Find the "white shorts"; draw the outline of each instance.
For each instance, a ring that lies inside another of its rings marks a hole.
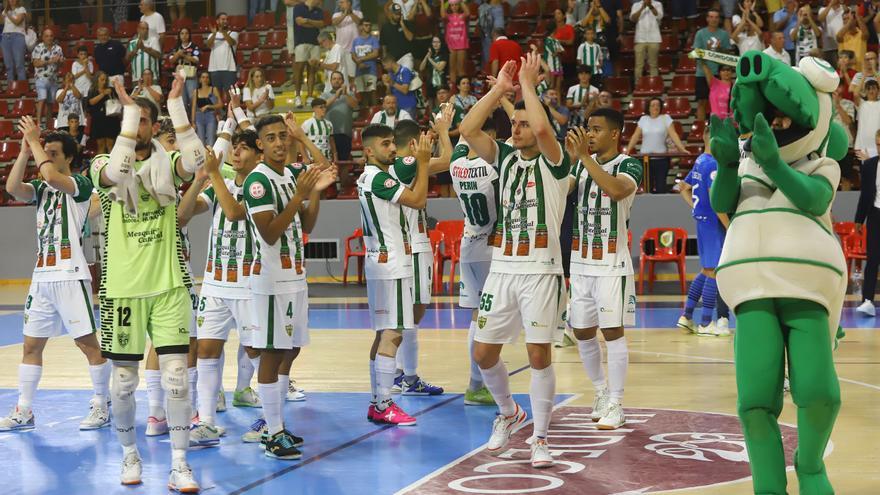
[[[238,330],[241,346],[251,346],[254,329],[252,303],[250,299],[234,299],[205,296],[200,298],[197,322],[199,339],[205,339],[228,340],[229,332],[234,329]]]
[[[430,304],[432,293],[433,274],[434,260],[431,252],[422,252],[420,253],[413,253],[413,300],[414,304]]]
[[[23,332],[25,336],[39,338],[48,338],[61,335],[65,331],[74,339],[96,332],[96,325],[92,302],[90,282],[86,280],[67,280],[69,281],[32,282],[25,304]]]
[[[294,57],[295,63],[303,63],[315,60],[319,60],[321,56],[321,48],[317,45],[303,43],[295,46],[294,51]]]
[[[571,295],[568,314],[568,323],[572,328],[583,329],[595,327],[604,328],[630,327],[635,325],[635,311],[636,305],[635,286],[632,275],[624,276],[604,276],[598,277],[572,274],[570,278],[570,285]]]
[[[563,313],[566,307],[567,296],[562,275],[542,274],[520,274],[490,273],[483,288],[477,321],[478,327],[474,340],[484,343],[498,344],[513,343],[517,341],[521,329],[525,329],[525,343],[545,344],[555,342],[558,334],[564,331]]]
[[[308,345],[310,341],[308,325],[308,290],[302,290],[298,292],[272,295],[252,294],[253,303],[251,304],[254,328],[251,343],[252,347],[256,349],[291,349]]]
[[[367,279],[368,302],[373,329],[377,331],[392,329],[414,328],[413,305],[413,296],[412,277],[402,279]]]
[[[477,262],[462,262],[460,266],[459,301],[459,306],[463,308],[479,308],[480,297],[491,267],[491,261],[479,261]]]

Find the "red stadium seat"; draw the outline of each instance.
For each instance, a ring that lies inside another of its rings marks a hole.
[[[624,148],[628,143],[637,126],[636,122],[629,121],[624,123],[624,127],[621,134],[621,138],[620,143]]]
[[[243,86],[246,84],[248,77],[249,73],[249,69],[247,68],[243,68],[238,72],[240,72],[239,81],[238,79],[239,85]]]
[[[545,0],[544,8],[543,12],[545,17],[549,17],[552,18],[554,14],[554,10],[560,8],[560,4],[559,0]],[[567,9],[563,8],[562,10],[564,11]]]
[[[634,73],[634,64],[635,62],[633,54],[622,54],[612,61],[615,73],[622,77],[625,77],[631,80]]]
[[[11,140],[13,141],[6,141],[0,142],[0,161],[4,162],[8,162],[13,160],[17,157],[20,152],[20,145],[19,141]]]
[[[363,145],[361,131],[363,130],[360,128],[354,128],[352,132],[352,151],[359,151],[363,150]]]
[[[851,233],[843,238],[843,249],[845,260],[847,265],[848,273],[852,273],[852,266],[861,267],[863,261],[867,260],[867,243],[866,239],[867,229],[864,228],[859,231]]]
[[[216,24],[216,18],[207,16],[202,16],[199,20],[197,24],[193,29],[202,33],[206,33],[210,32],[211,26]]]
[[[695,77],[692,73],[691,75],[674,75],[668,93],[670,95],[689,96],[694,94],[696,81]]]
[[[506,32],[507,37],[511,39],[515,39],[522,38],[529,36],[532,32],[531,28],[528,22],[523,20],[514,20],[507,23]]]
[[[124,21],[119,24],[118,28],[115,32],[115,36],[118,38],[123,38],[123,41],[133,37],[137,32],[139,22],[135,21]]]
[[[637,119],[643,115],[647,112],[647,103],[646,99],[637,98],[633,98],[630,103],[625,116],[628,119]]]
[[[240,33],[246,29],[248,24],[247,16],[243,15],[232,15],[228,16],[227,23],[231,31],[235,31]]]
[[[29,80],[21,80],[19,81],[12,81],[12,82],[2,96],[8,98],[19,98],[28,95],[32,93],[30,86]]]
[[[74,24],[70,24],[64,29],[59,30],[58,39],[65,40],[77,40],[88,37],[89,33],[88,24],[82,23],[76,23]]]
[[[264,46],[266,48],[272,48],[274,49],[286,47],[287,43],[286,39],[287,31],[272,31],[267,34],[266,40]]]
[[[679,57],[678,64],[676,71],[677,74],[689,74],[693,75],[696,71],[696,64],[695,60],[683,55]]]
[[[0,117],[8,117],[9,112],[7,103],[3,100],[0,100]]]
[[[179,18],[175,20],[171,23],[171,33],[179,33],[182,28],[188,28],[192,33],[193,26],[193,22],[192,18],[189,17]]]
[[[161,44],[162,53],[167,54],[171,52],[175,48],[177,44],[177,38],[174,36],[163,36]]]
[[[668,54],[660,54],[658,57],[658,69],[661,74],[667,74],[673,71],[674,65],[672,61],[672,55]]]
[[[538,21],[538,22],[531,36],[538,37],[545,37],[547,34],[547,21],[542,19]]]
[[[679,158],[679,169],[688,169],[692,168],[698,156],[702,151],[703,147],[699,145],[685,145],[686,149],[691,153],[691,156]],[[674,122],[680,126],[679,122]]]
[[[665,101],[665,111],[671,116],[676,119],[688,117],[691,113],[691,104],[689,98],[685,97],[668,97]],[[679,137],[682,137],[681,133]]]
[[[687,139],[688,143],[703,143],[703,133],[705,132],[706,124],[706,120],[695,120],[691,126]]]
[[[363,230],[357,227],[350,237],[346,237],[345,246],[345,251],[343,263],[343,284],[347,286],[348,280],[348,273],[349,259],[353,257],[357,259],[357,270],[358,284],[363,284],[364,278],[364,262],[366,253],[363,238]],[[352,246],[352,241],[355,241],[355,246]]]
[[[16,118],[20,118],[26,115],[34,115],[36,111],[35,108],[35,104],[34,100],[28,99],[20,99],[15,101],[13,105],[12,110],[9,116]]]
[[[259,33],[255,32],[241,32],[238,39],[238,44],[236,48],[242,50],[251,50],[260,46],[260,40]]]
[[[629,54],[634,53],[634,35],[623,35],[620,46],[620,53],[627,53]]]
[[[536,0],[520,0],[513,8],[512,16],[511,17],[515,19],[536,19],[540,14],[538,3]]]
[[[620,97],[629,96],[632,90],[630,79],[626,77],[605,77],[603,83],[604,84],[603,89],[610,92],[614,97]]]
[[[674,36],[670,34],[664,34],[661,36],[660,51],[662,52],[666,52],[666,53],[678,51],[680,46],[679,40]]]
[[[643,76],[639,78],[633,93],[634,96],[658,96],[664,94],[664,84],[662,76]]]
[[[294,56],[285,49],[282,49],[275,61],[276,65],[288,66],[292,66],[294,62]]]
[[[256,31],[266,31],[274,28],[275,24],[275,15],[272,13],[260,13],[255,15],[251,28]]]
[[[6,120],[0,120],[0,139],[12,139],[15,132],[15,129],[12,121]]]
[[[255,67],[260,67],[265,69],[273,64],[273,56],[271,50],[265,49],[253,51],[250,57],[247,58],[242,66],[250,68]]]
[[[70,58],[66,58],[62,64],[60,71],[61,77],[68,72],[72,71],[72,67],[74,60]]]
[[[266,71],[266,79],[272,86],[277,87],[283,85],[288,79],[287,73],[286,69],[270,69]]]
[[[680,286],[682,294],[686,294],[686,271],[685,260],[686,252],[685,248],[688,236],[687,231],[681,228],[673,227],[649,228],[644,234],[641,240],[640,273],[639,280],[639,292],[644,294],[645,268],[648,268],[649,291],[653,288],[654,277],[654,265],[658,263],[672,263],[676,264],[679,276]],[[652,245],[652,254],[648,254],[648,244]]]

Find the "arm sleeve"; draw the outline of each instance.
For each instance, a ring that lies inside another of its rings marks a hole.
[[[566,179],[570,172],[571,166],[571,161],[569,155],[561,145],[557,143],[561,150],[561,156],[558,163],[552,163],[548,160],[544,160],[554,178],[558,180]]]
[[[686,183],[692,186],[694,185],[696,181],[694,178],[693,174],[696,167],[694,167],[689,171],[687,175],[683,180]]]
[[[633,180],[636,186],[641,184],[643,176],[643,169],[642,162],[633,158],[628,158],[622,162],[617,174],[625,176]]]
[[[405,188],[403,186],[399,181],[386,172],[380,172],[373,177],[371,190],[374,195],[382,199],[396,203]]]
[[[90,179],[81,174],[74,174],[72,178],[76,186],[76,192],[73,196],[74,201],[78,203],[89,201],[93,190],[93,185]]]
[[[200,193],[199,197],[208,204],[209,208],[213,207],[215,200],[215,194],[213,186],[209,186],[209,187]]]
[[[414,157],[409,156],[405,157],[398,157],[393,164],[394,177],[403,184],[408,187],[411,186],[416,174],[416,160]]]
[[[274,194],[271,184],[267,177],[261,173],[250,173],[244,183],[244,192],[245,204],[249,213],[253,214],[268,211],[275,211]]]
[[[462,139],[460,139],[458,144],[454,148],[450,160],[451,162],[467,156],[469,152],[469,147],[466,142]]]

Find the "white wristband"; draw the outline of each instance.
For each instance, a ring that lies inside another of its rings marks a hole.
[[[245,121],[249,121],[250,120],[243,109],[239,107],[237,107],[233,109],[233,113],[238,123],[241,123]]]
[[[135,139],[120,135],[117,137],[109,157],[109,162],[104,169],[107,179],[116,184],[120,183],[132,174],[132,165],[135,159]],[[136,105],[131,105],[138,109],[138,113],[140,108]],[[139,123],[139,114],[137,121]],[[137,128],[135,127],[135,134]]]
[[[176,130],[190,126],[188,115],[181,97],[168,99],[167,103],[168,113]]]
[[[123,116],[121,126],[120,135],[133,136],[137,135],[141,114],[141,107],[136,104],[130,104],[123,107]]]
[[[220,132],[221,133],[225,133],[231,136],[234,134],[237,127],[237,123],[235,118],[231,117],[226,120],[224,125]]]
[[[193,173],[204,165],[205,159],[204,145],[196,134],[195,129],[189,126],[184,130],[176,133],[179,148],[183,167],[188,173]]]

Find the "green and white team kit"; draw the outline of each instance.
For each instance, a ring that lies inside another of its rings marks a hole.
[[[358,181],[358,189],[366,253],[365,274],[368,279],[399,279],[412,277],[413,273],[412,249],[409,223],[403,206],[397,202],[405,187],[389,173],[374,165],[368,163]]]
[[[332,160],[330,140],[333,133],[333,125],[328,119],[318,119],[313,117],[306,120],[302,125],[302,129],[310,140],[320,149],[325,158]]]
[[[87,280],[91,278],[82,245],[82,239],[87,218],[93,186],[89,179],[81,175],[72,175],[72,179],[76,185],[76,192],[71,195],[58,190],[41,180],[34,180],[30,182],[35,191],[37,239],[37,259],[32,278],[33,282],[68,280]]]
[[[493,235],[497,218],[497,196],[499,184],[498,172],[495,167],[478,157],[472,159],[468,159],[469,145],[461,139],[453,151],[450,164],[450,173],[453,183],[453,187],[464,211],[464,232],[462,237],[460,258],[463,263],[483,261],[492,261]]]
[[[251,225],[246,219],[236,220],[228,219],[217,198],[213,187],[208,187],[199,195],[209,206],[212,216],[212,227],[210,231],[207,261],[200,296],[236,299],[246,299],[250,297],[249,281],[256,262],[255,242]],[[224,179],[225,186],[237,203],[244,203],[244,187],[236,184],[234,179]]]

